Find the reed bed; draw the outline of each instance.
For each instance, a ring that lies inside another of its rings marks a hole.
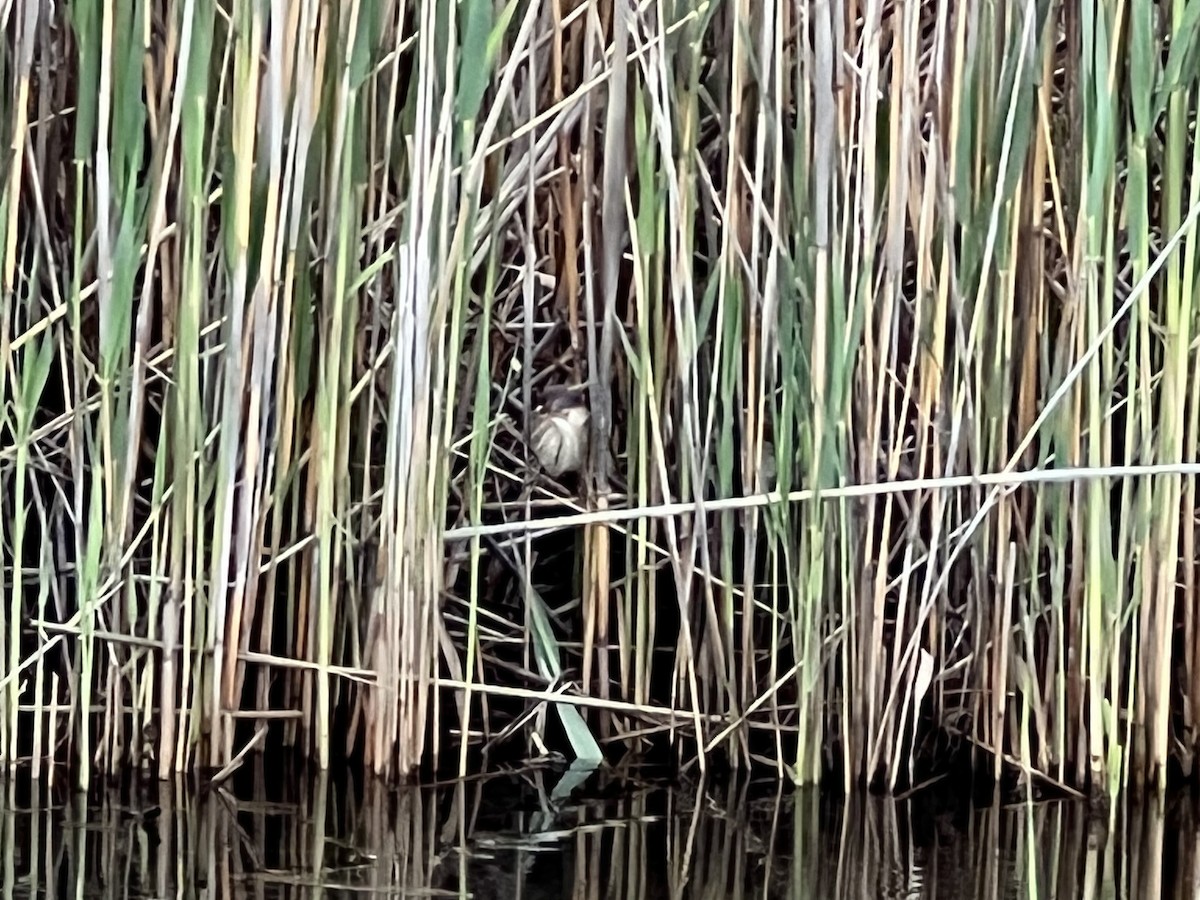
[[[208,895],[291,898],[372,894],[408,897],[572,897],[626,900],[793,897],[874,900],[880,897],[977,898],[1102,897],[1193,898],[1200,873],[1200,829],[1190,797],[1173,804],[1117,802],[1108,818],[1091,817],[1087,802],[971,806],[921,797],[907,800],[859,795],[842,803],[811,789],[785,795],[764,784],[693,785],[675,790],[620,782],[610,798],[563,804],[551,800],[555,778],[541,770],[390,791],[325,775],[292,779],[258,757],[239,776],[239,784],[199,795],[183,781],[94,789],[89,796],[20,779],[6,779],[0,794],[0,886],[14,896],[102,896],[114,899]]]
[[[131,0],[3,3],[0,212],[0,762],[73,765],[78,784],[131,767],[224,775],[264,748],[333,765],[346,758],[387,779],[475,766],[477,754],[560,752],[581,763],[666,750],[681,768],[761,766],[790,781],[900,789],[966,756],[974,773],[1108,795],[1193,774],[1200,735],[1197,509],[1200,384],[1197,213],[1199,0],[710,2],[574,0]]]

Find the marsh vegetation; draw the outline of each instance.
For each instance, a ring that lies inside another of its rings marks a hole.
[[[1196,482],[1200,425],[1198,112],[1200,0],[712,2],[576,0],[131,0],[1,4],[0,200],[0,762],[71,765],[77,783],[128,768],[225,774],[263,748],[329,765],[343,759],[385,777],[470,768],[486,755],[664,756],[683,772],[748,766],[795,782],[902,789],[964,760],[972,772],[1055,790],[1108,792],[1193,774],[1200,733],[1200,641]]]

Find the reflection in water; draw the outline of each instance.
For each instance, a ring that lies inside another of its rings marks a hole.
[[[551,800],[559,774],[538,770],[434,787],[388,791],[314,777],[267,778],[261,759],[226,789],[198,792],[186,785],[98,790],[88,799],[12,781],[0,791],[0,897],[167,898],[468,897],[484,900],[649,900],[653,898],[787,898],[793,900],[908,898],[1191,898],[1200,896],[1198,826],[1191,801],[1179,799],[1163,810],[1152,806],[1120,807],[1109,821],[1096,821],[1079,802],[956,807],[944,797],[898,802],[870,796],[843,801],[812,791],[776,795],[772,785],[728,785],[672,789],[595,776],[565,805]]]

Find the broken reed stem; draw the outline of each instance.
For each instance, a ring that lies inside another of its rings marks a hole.
[[[543,534],[558,530],[600,523],[616,523],[675,517],[768,507],[784,503],[789,504],[871,498],[922,491],[951,491],[982,487],[998,487],[1013,490],[1028,485],[1085,483],[1094,480],[1117,480],[1145,478],[1158,475],[1183,475],[1200,476],[1200,463],[1165,463],[1160,464],[1089,467],[1073,467],[907,479],[867,484],[847,485],[822,489],[796,489],[782,496],[776,492],[771,492],[693,502],[680,502],[622,509],[617,508],[485,525],[450,527],[443,532],[445,541],[457,541],[479,536],[536,532]]]

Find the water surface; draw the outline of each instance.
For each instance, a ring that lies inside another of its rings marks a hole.
[[[652,898],[766,898],[860,900],[887,898],[1194,898],[1200,895],[1200,830],[1191,801],[1120,807],[1107,819],[1090,816],[1085,805],[1074,802],[971,805],[948,792],[902,801],[860,797],[848,801],[815,791],[777,791],[772,782],[666,787],[654,781],[595,775],[561,799],[561,773],[549,770],[514,772],[435,786],[388,791],[345,779],[275,773],[255,759],[236,782],[208,792],[186,783],[97,789],[87,798],[16,778],[0,790],[0,898],[269,898],[472,897],[493,900],[644,900]]]

